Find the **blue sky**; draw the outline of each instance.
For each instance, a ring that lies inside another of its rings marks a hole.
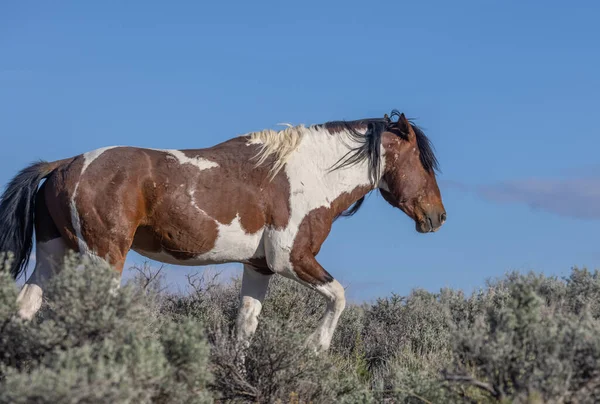
[[[449,221],[435,234],[417,234],[410,219],[374,193],[356,217],[338,221],[319,255],[320,262],[347,287],[351,299],[370,299],[393,292],[406,293],[416,286],[435,291],[447,286],[470,290],[509,270],[532,270],[565,276],[573,265],[596,268],[600,262],[597,228],[600,217],[600,177],[598,108],[600,104],[600,55],[598,51],[600,3],[594,2],[504,2],[500,1],[424,2],[189,2],[5,2],[0,5],[0,184],[4,185],[18,170],[35,159],[57,160],[99,147],[116,144],[160,148],[202,148],[234,136],[286,122],[311,124],[332,120],[381,116],[395,107],[418,121],[434,143],[443,171],[439,179]],[[166,269],[171,285],[183,285],[187,268],[170,266]],[[239,265],[226,267],[239,274]],[[131,262],[141,260],[132,252]]]

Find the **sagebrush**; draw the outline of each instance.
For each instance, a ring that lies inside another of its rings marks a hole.
[[[342,315],[328,354],[316,355],[304,342],[317,324],[325,308],[321,297],[296,283],[274,276],[251,346],[243,352],[238,348],[233,333],[241,279],[226,281],[216,277],[198,276],[189,278],[189,294],[166,292],[156,271],[149,267],[138,268],[140,275],[123,287],[115,289],[115,275],[109,268],[97,267],[71,257],[49,286],[42,311],[30,322],[21,321],[16,314],[17,287],[7,271],[0,271],[0,402],[5,403],[128,403],[235,402],[244,403],[430,403],[495,402],[591,403],[600,401],[600,273],[574,268],[567,279],[512,272],[470,295],[446,288],[437,293],[415,290],[407,296],[391,295],[371,303],[349,304]]]

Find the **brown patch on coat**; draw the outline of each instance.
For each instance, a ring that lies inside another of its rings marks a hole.
[[[336,198],[329,207],[321,207],[313,210],[302,220],[297,233],[291,253],[290,258],[294,271],[300,279],[312,285],[319,285],[324,283],[331,282],[334,278],[313,258],[318,254],[323,243],[329,234],[334,220],[339,214],[347,209],[354,203],[373,189],[372,186],[365,185],[357,187],[349,193],[344,193]]]

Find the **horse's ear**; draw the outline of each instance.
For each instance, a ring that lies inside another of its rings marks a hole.
[[[410,123],[403,113],[401,113],[398,120],[398,127],[403,136],[404,137],[409,141],[413,141],[415,137],[415,135],[412,129],[412,127]]]

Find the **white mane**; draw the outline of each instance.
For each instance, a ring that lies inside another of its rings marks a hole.
[[[282,124],[288,126],[286,129],[278,131],[267,129],[249,134],[250,139],[248,144],[260,144],[260,149],[255,157],[256,161],[256,166],[261,166],[270,155],[275,155],[275,161],[269,172],[269,180],[272,180],[283,167],[291,155],[297,148],[300,144],[304,136],[309,130],[303,125],[293,126],[289,124]]]

